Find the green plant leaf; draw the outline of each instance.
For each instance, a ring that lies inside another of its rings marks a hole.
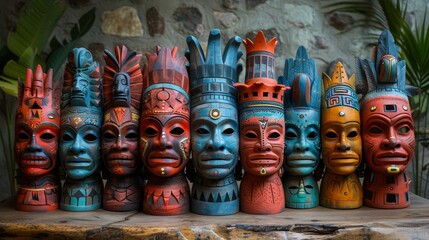
[[[17,56],[21,56],[25,50],[29,47],[33,49],[37,49],[37,54],[41,53],[59,19],[64,12],[67,6],[62,1],[50,0],[29,0],[26,4],[19,18],[19,22],[17,24],[16,32],[12,32],[8,34],[7,45],[10,50]]]
[[[17,97],[18,93],[17,83],[13,83],[9,82],[13,79],[9,79],[3,76],[0,76],[0,86],[1,90],[2,90],[7,94],[12,96]]]

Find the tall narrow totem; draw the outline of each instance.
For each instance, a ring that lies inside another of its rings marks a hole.
[[[363,147],[367,166],[364,181],[364,204],[369,207],[382,208],[404,208],[410,206],[409,185],[410,181],[405,171],[412,159],[415,147],[414,125],[409,102],[407,96],[417,94],[417,89],[406,84],[405,78],[406,74],[406,64],[404,60],[399,61],[398,50],[391,33],[385,30],[381,35],[374,53],[373,60],[359,59],[358,68],[361,74],[359,79],[363,80],[361,92],[363,96],[360,103],[362,124]]]
[[[358,99],[355,90],[355,79],[354,75],[348,78],[345,68],[341,62],[337,62],[333,75],[330,77],[323,73],[323,81],[324,89],[322,105],[321,122],[322,148],[323,160],[326,167],[325,174],[322,180],[320,191],[320,205],[331,208],[342,209],[352,209],[361,207],[363,194],[361,184],[357,175],[356,170],[361,163],[362,143],[360,133],[360,120]]]
[[[61,195],[60,209],[71,211],[84,211],[93,210],[101,207],[103,186],[99,170],[100,162],[100,130],[102,123],[102,91],[100,71],[98,63],[94,61],[92,55],[87,49],[81,48],[74,48],[69,56],[64,75],[63,92],[61,99],[61,122],[60,157],[66,176]]]
[[[57,209],[59,205],[60,182],[56,172],[57,168],[57,153],[59,134],[60,117],[58,100],[52,85],[52,69],[48,70],[47,74],[44,73],[40,65],[38,65],[33,75],[32,69],[27,69],[25,82],[25,86],[20,80],[18,86],[18,106],[16,114],[15,136],[15,151],[16,161],[19,167],[17,180],[19,187],[16,199],[16,209],[24,211],[44,211]]]
[[[143,211],[148,214],[159,215],[175,215],[189,212],[190,204],[189,186],[184,173],[184,168],[188,161],[190,150],[190,112],[188,91],[189,87],[188,74],[186,68],[187,61],[185,57],[177,57],[177,46],[172,49],[158,47],[155,54],[146,54],[148,63],[144,65],[143,76],[143,91],[140,139],[142,160],[148,172],[148,179],[145,189],[143,203]]]
[[[195,213],[206,215],[224,215],[236,213],[239,209],[238,188],[234,174],[238,159],[239,139],[237,108],[237,91],[233,84],[237,82],[241,66],[236,64],[241,54],[239,47],[242,39],[237,36],[230,39],[222,53],[221,35],[219,30],[212,30],[209,36],[206,57],[199,42],[194,36],[188,36],[187,41],[189,49],[191,97],[191,140],[193,164],[196,170],[195,180],[192,188],[191,211]]]
[[[283,162],[284,146],[284,113],[283,102],[284,92],[288,87],[277,83],[275,76],[274,52],[277,42],[276,37],[267,42],[264,35],[260,30],[257,34],[254,42],[249,39],[243,40],[247,52],[246,61],[246,71],[245,84],[239,83],[234,84],[239,92],[240,149],[240,160],[244,170],[244,175],[240,187],[240,203],[241,211],[254,214],[272,214],[281,212],[285,206],[284,192],[280,175]]]
[[[139,63],[143,55],[130,51],[124,46],[116,46],[114,54],[106,49],[104,57],[106,64],[103,75],[104,122],[102,128],[102,139],[101,150],[104,167],[106,171],[107,179],[103,194],[103,208],[112,211],[124,211],[137,210],[141,204],[141,199],[143,187],[139,172],[141,164],[139,148],[139,135],[140,113],[142,89],[142,75]]]
[[[283,83],[292,89],[285,91],[285,154],[284,165],[285,175],[283,178],[283,184],[285,192],[286,207],[295,208],[312,208],[319,205],[319,190],[318,185],[312,174],[319,162],[321,146],[320,139],[320,117],[321,95],[321,78],[317,75],[317,71],[315,61],[309,57],[305,48],[302,46],[298,48],[295,59],[288,59],[285,61],[284,76],[280,78]]]

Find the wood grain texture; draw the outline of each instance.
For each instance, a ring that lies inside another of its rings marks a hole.
[[[340,210],[318,207],[311,209],[285,209],[282,213],[271,215],[254,215],[242,213],[226,216],[203,216],[190,213],[185,215],[169,216],[154,216],[135,211],[129,212],[110,212],[101,209],[87,212],[68,212],[60,210],[49,212],[24,212],[13,210],[13,200],[0,204],[0,239],[28,239],[32,238],[43,239],[147,239],[288,239],[302,238],[309,239],[429,239],[429,200],[413,195],[410,208],[390,210],[364,207],[354,210]]]

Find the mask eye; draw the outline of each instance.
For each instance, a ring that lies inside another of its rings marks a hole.
[[[131,132],[127,133],[125,137],[128,139],[137,139],[138,138],[138,134],[135,132]]]
[[[170,132],[170,134],[178,136],[182,135],[185,131],[180,127],[177,127],[173,128]]]
[[[158,132],[156,129],[155,129],[151,127],[147,127],[149,128],[146,128],[144,132],[145,132],[145,134],[149,136],[153,136],[159,133]]]
[[[378,127],[371,127],[369,131],[370,133],[375,134],[381,134],[384,132]]]
[[[195,131],[199,134],[202,135],[209,134],[209,131],[207,129],[203,128],[199,128]]]
[[[45,141],[49,141],[55,138],[55,135],[54,135],[50,133],[45,133],[41,135],[40,138]]]
[[[230,135],[234,133],[235,132],[232,128],[228,128],[224,130],[223,133],[224,134]]]
[[[253,132],[248,132],[245,134],[245,138],[246,137],[250,139],[256,139],[257,137],[257,135]]]
[[[330,131],[326,133],[326,137],[329,139],[334,139],[338,137],[338,136],[335,132],[331,131]]]
[[[93,142],[97,140],[97,136],[93,134],[89,133],[90,134],[87,134],[84,136],[84,140],[88,142]]]
[[[398,133],[402,134],[406,134],[407,133],[411,130],[408,126],[403,126],[405,127],[401,127],[398,131]]]
[[[69,134],[65,133],[62,138],[62,140],[66,142],[73,141],[74,139],[74,137]]]
[[[291,131],[287,131],[286,133],[286,137],[289,138],[297,138],[298,137],[297,134]]]
[[[24,141],[26,141],[30,139],[30,137],[27,133],[23,132],[19,133],[18,136],[19,140]]]
[[[307,135],[307,138],[312,139],[316,139],[317,135],[317,133],[313,131],[311,132]]]
[[[356,131],[352,131],[348,133],[347,137],[349,138],[353,138],[358,136],[358,132]]]
[[[271,139],[276,139],[280,137],[280,134],[277,132],[273,132],[269,134],[268,138]]]
[[[116,137],[113,133],[109,132],[105,132],[103,135],[103,138],[106,140],[114,140]]]

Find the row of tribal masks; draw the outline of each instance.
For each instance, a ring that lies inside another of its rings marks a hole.
[[[85,211],[101,208],[113,211],[127,211],[142,208],[145,213],[159,215],[181,214],[190,211],[205,215],[227,215],[240,211],[256,214],[269,214],[281,212],[285,208],[311,208],[320,205],[331,208],[350,209],[364,205],[380,208],[401,208],[409,206],[409,180],[404,171],[412,159],[415,143],[411,111],[407,96],[417,93],[416,89],[405,84],[405,62],[398,59],[398,51],[390,32],[384,31],[381,35],[372,59],[357,59],[358,78],[348,76],[342,63],[338,62],[332,75],[318,76],[315,61],[309,57],[304,46],[298,49],[296,57],[285,61],[284,74],[275,79],[274,53],[277,42],[275,38],[268,41],[260,31],[254,40],[237,37],[229,39],[223,51],[220,30],[211,30],[206,51],[202,49],[200,42],[193,35],[187,38],[188,50],[185,57],[179,56],[177,48],[156,48],[156,53],[146,53],[146,61],[141,68],[142,55],[117,45],[113,53],[105,49],[105,64],[103,73],[89,51],[83,48],[76,48],[70,53],[65,69],[62,89],[53,86],[52,68],[45,73],[39,65],[34,72],[28,68],[25,83],[19,83],[19,104],[16,116],[16,138],[15,150],[19,171],[18,182],[20,186],[16,198],[16,208],[25,211],[41,211],[59,208],[70,211]],[[245,82],[239,84],[238,79],[242,66],[238,62],[242,54],[239,50],[242,41],[246,49]],[[363,187],[355,170],[364,163],[367,167]],[[61,188],[57,167],[65,174],[65,182]],[[104,186],[100,173],[100,165],[107,180]],[[318,183],[323,171],[324,175],[319,189]],[[187,180],[193,182],[191,191]],[[363,94],[359,102],[357,93]],[[239,189],[236,180],[241,180]]]

